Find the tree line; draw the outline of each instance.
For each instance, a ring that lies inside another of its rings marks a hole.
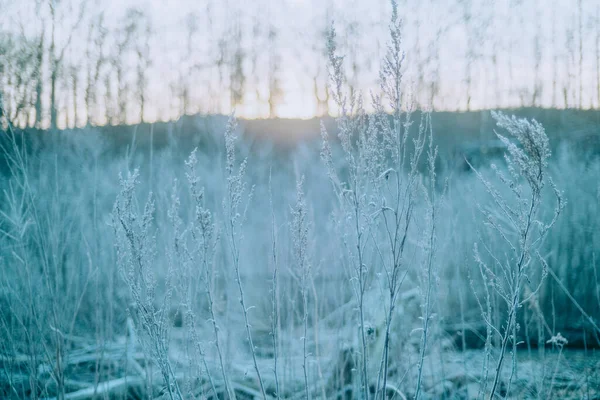
[[[207,0],[194,4],[168,23],[147,8],[133,6],[116,12],[96,7],[88,0],[2,0],[0,8],[8,18],[0,21],[0,88],[7,117],[15,126],[49,128],[130,123],[197,113],[227,113],[244,107],[253,116],[276,117],[290,90],[302,91],[312,104],[315,116],[330,114],[335,106],[327,89],[326,36],[333,13],[344,16],[336,20],[348,84],[365,92],[378,83],[376,59],[386,50],[378,34],[385,31],[387,7],[354,0],[341,3],[329,1],[298,9],[293,2],[260,0],[249,6],[239,2]],[[405,71],[416,104],[436,109],[461,109],[536,106],[559,108],[591,108],[600,106],[600,4],[592,0],[563,1],[547,8],[541,0],[495,2],[488,0],[455,0],[448,2],[406,0],[399,2],[402,25],[402,42],[408,56]]]

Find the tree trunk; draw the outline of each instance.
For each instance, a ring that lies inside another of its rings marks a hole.
[[[78,118],[78,107],[77,100],[78,82],[77,69],[74,69],[72,75],[72,93],[73,99],[72,97],[73,107],[73,128],[77,128]]]
[[[43,28],[40,37],[36,57],[36,83],[34,97],[35,95],[35,127],[39,129],[41,128],[42,120],[42,115],[43,111],[42,107],[43,75],[44,49],[45,28]]]
[[[56,95],[56,91],[57,69],[57,64],[54,60],[51,75],[51,93],[50,116],[50,129],[54,130],[57,126],[57,116]]]
[[[51,77],[50,121],[50,129],[52,130],[56,129],[57,125],[57,118],[56,95],[56,87],[58,63],[55,52],[56,47],[55,40],[55,8],[52,2],[50,7],[52,19],[52,31],[51,36],[50,55]]]

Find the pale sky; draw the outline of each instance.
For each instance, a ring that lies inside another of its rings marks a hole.
[[[326,77],[323,31],[333,19],[339,33],[341,50],[346,56],[349,80],[367,95],[370,90],[377,90],[379,61],[384,51],[390,8],[388,0],[267,0],[245,1],[223,0],[106,0],[99,2],[87,1],[84,22],[77,30],[66,57],[68,62],[78,65],[85,64],[84,53],[91,19],[103,10],[109,33],[122,26],[122,18],[129,7],[138,7],[149,14],[153,33],[149,40],[152,64],[148,73],[148,90],[145,117],[149,120],[176,118],[181,108],[175,86],[184,84],[189,88],[193,111],[230,113],[228,79],[220,80],[216,62],[219,39],[225,37],[230,49],[238,43],[229,36],[238,20],[242,34],[241,45],[244,51],[245,96],[235,112],[241,117],[266,117],[268,113],[268,90],[270,54],[266,37],[270,28],[277,32],[274,49],[280,60],[277,75],[283,93],[276,108],[278,116],[308,118],[318,113],[312,82],[315,75],[321,95]],[[431,101],[431,86],[436,81],[439,86],[433,100],[434,109],[466,109],[469,96],[471,109],[527,105],[569,107],[598,107],[598,61],[600,0],[581,0],[581,18],[577,0],[399,0],[399,10],[404,22],[404,40],[406,55],[405,83],[413,88],[421,105],[426,107]],[[41,31],[42,21],[49,16],[47,2],[41,1],[40,11],[35,17],[35,0],[0,0],[0,6],[6,9],[9,21],[0,23],[0,30],[18,30],[21,25],[29,35]],[[63,41],[75,18],[81,0],[55,0],[60,17],[57,41]],[[187,22],[191,15],[198,27],[188,51],[187,45]],[[112,44],[108,38],[103,51],[110,52]],[[202,65],[203,69],[191,71],[192,65]],[[354,75],[350,67],[353,61],[357,68]],[[135,73],[133,63],[129,69],[133,77]]]

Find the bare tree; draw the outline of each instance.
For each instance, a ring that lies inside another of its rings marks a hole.
[[[126,72],[127,68],[125,61],[131,48],[133,40],[138,31],[138,17],[139,11],[132,8],[127,11],[120,25],[122,28],[117,31],[116,45],[115,50],[111,57],[112,64],[114,65],[117,83],[117,114],[119,123],[123,124],[127,121],[129,82],[128,84]]]
[[[110,72],[106,73],[104,77],[105,96],[104,104],[105,102],[105,117],[106,123],[110,125],[114,124],[114,120],[113,97],[113,92]]]
[[[597,108],[600,109],[600,4],[596,7],[595,28],[596,26],[595,39],[596,66],[597,86]]]
[[[281,57],[278,51],[277,45],[278,33],[276,28],[272,22],[270,22],[268,34],[269,68],[268,78],[269,94],[268,100],[269,108],[269,117],[272,118],[276,116],[277,105],[278,105],[282,93],[280,85],[279,75],[280,69]]]
[[[79,119],[78,112],[78,105],[77,101],[78,97],[79,82],[78,69],[76,66],[71,66],[70,69],[71,86],[72,92],[71,101],[72,99],[73,115],[73,127],[76,127]]]
[[[552,107],[556,108],[557,104],[557,91],[558,69],[558,58],[557,43],[556,20],[556,9],[552,7],[552,15],[551,19],[552,29],[552,35],[551,44],[553,55],[553,68],[552,91]]]
[[[581,109],[583,105],[583,26],[582,19],[583,15],[582,4],[582,0],[578,0],[577,12],[578,24],[577,22],[578,30],[578,51],[579,55],[578,64],[578,78],[579,82],[578,95],[578,105]]]
[[[95,111],[97,100],[97,93],[96,89],[99,83],[102,66],[106,61],[103,48],[108,34],[108,32],[104,25],[104,14],[100,13],[90,27],[86,52],[86,57],[88,61],[88,65],[86,91],[85,99],[87,118],[87,125],[93,125],[93,115]]]
[[[535,62],[534,67],[534,75],[533,86],[534,84],[532,99],[532,107],[535,107],[537,104],[543,88],[540,79],[541,71],[540,71],[542,56],[542,29],[541,25],[542,15],[539,14],[540,7],[538,1],[536,1],[535,6],[535,14],[533,18],[535,19],[534,53],[534,58]]]
[[[191,13],[185,18],[186,34],[186,57],[188,60],[182,60],[186,70],[184,74],[181,73],[179,87],[180,85],[180,106],[182,115],[187,115],[190,111],[190,107],[191,103],[189,87],[190,84],[188,80],[195,66],[189,66],[189,57],[194,52],[194,40],[199,28],[198,21],[198,15]]]
[[[14,125],[24,126],[28,124],[28,111],[34,101],[34,86],[36,71],[35,64],[37,49],[37,45],[35,41],[29,40],[22,31],[19,35],[11,34],[0,35],[0,89],[4,91],[4,107],[6,118]]]
[[[51,17],[51,28],[50,57],[50,88],[51,92],[50,97],[50,129],[57,129],[58,108],[57,105],[57,86],[65,54],[71,43],[74,35],[83,20],[85,10],[87,1],[81,2],[75,22],[71,27],[64,43],[60,46],[56,40],[57,8],[60,2],[59,0],[49,0],[50,13]]]
[[[471,106],[472,87],[473,73],[472,73],[475,54],[475,44],[474,42],[475,38],[474,25],[472,11],[473,6],[471,0],[461,0],[461,4],[463,9],[463,18],[467,35],[466,69],[465,73],[466,95],[466,110],[469,111]]]
[[[137,66],[137,94],[140,105],[140,122],[145,122],[145,115],[147,92],[148,77],[147,76],[148,70],[152,63],[150,56],[150,45],[149,43],[152,32],[152,28],[148,17],[141,13],[138,15],[144,23],[144,27],[140,29],[142,36],[141,40],[136,44]]]
[[[564,80],[563,87],[564,107],[567,108],[569,107],[569,98],[572,93],[572,88],[571,83],[573,79],[573,70],[575,63],[576,52],[574,47],[575,33],[571,27],[566,30],[566,39],[567,57],[565,57],[564,63],[566,67],[566,79]]]
[[[313,93],[316,104],[316,115],[321,116],[325,116],[329,115],[329,105],[330,95],[329,86],[327,83],[328,78],[326,61],[328,56],[327,49],[323,44],[327,42],[329,31],[329,27],[331,11],[330,12],[331,5],[329,1],[326,6],[325,19],[317,32],[317,36],[312,45],[312,49],[313,53],[318,60],[317,67],[312,76],[313,86]],[[319,24],[318,20],[315,24]]]
[[[244,64],[246,56],[242,42],[243,35],[242,30],[242,24],[240,11],[238,10],[234,19],[234,25],[231,39],[233,43],[233,52],[229,61],[230,97],[230,105],[232,111],[235,107],[242,103],[245,89],[246,79],[244,68]]]
[[[43,69],[45,50],[45,39],[46,31],[45,22],[42,20],[42,29],[37,40],[36,56],[35,61],[35,84],[36,82],[34,97],[35,95],[35,128],[41,128],[43,112],[42,100],[43,92]]]

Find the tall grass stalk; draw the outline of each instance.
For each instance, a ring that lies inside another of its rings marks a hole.
[[[547,273],[547,264],[538,250],[543,240],[557,220],[564,206],[561,194],[547,175],[548,159],[550,155],[549,141],[543,128],[538,122],[508,117],[500,113],[492,113],[499,127],[504,128],[517,143],[498,133],[495,134],[505,145],[507,149],[506,159],[509,175],[504,174],[493,165],[499,180],[509,188],[512,198],[506,198],[470,164],[486,189],[496,207],[490,210],[479,206],[486,223],[500,240],[504,241],[511,250],[504,261],[485,244],[486,256],[490,259],[488,263],[475,245],[474,256],[486,281],[507,307],[507,317],[503,327],[494,325],[487,314],[483,315],[484,321],[500,338],[501,344],[489,398],[494,399],[502,374],[502,369],[508,346],[512,342],[512,365],[510,378],[507,384],[509,388],[517,367],[517,314],[522,305],[527,302],[537,294]],[[543,221],[540,210],[543,196],[543,188],[549,181],[556,200],[555,212],[550,220]],[[541,272],[533,269],[536,261],[540,264]],[[524,287],[528,287],[528,295],[523,295]],[[539,276],[537,284],[533,284],[535,275]]]
[[[438,150],[433,143],[433,129],[431,125],[430,115],[427,114],[425,128],[427,132],[428,140],[428,151],[427,155],[428,175],[428,180],[426,188],[424,188],[426,202],[429,212],[429,232],[425,247],[426,253],[424,269],[424,282],[425,288],[423,297],[422,312],[422,326],[420,351],[418,365],[418,373],[415,394],[415,399],[419,399],[421,393],[423,373],[423,364],[425,359],[432,316],[433,298],[432,292],[437,281],[437,272],[435,269],[435,258],[437,242],[436,223],[438,208],[438,200],[436,194],[436,176],[435,165],[438,155]]]
[[[228,233],[231,259],[234,268],[236,280],[239,292],[239,300],[243,313],[247,339],[249,344],[254,366],[263,399],[267,399],[263,381],[258,364],[256,354],[248,313],[250,309],[247,308],[240,271],[240,253],[239,246],[242,239],[240,230],[246,217],[246,211],[252,197],[252,190],[247,192],[245,177],[247,159],[243,160],[236,172],[235,142],[236,138],[235,133],[236,125],[234,117],[231,115],[225,133],[227,187],[226,196],[223,205],[226,217],[226,232]],[[246,204],[242,210],[242,202],[244,195],[247,195]]]
[[[308,351],[307,347],[308,323],[308,283],[310,276],[310,262],[308,256],[308,246],[309,230],[307,212],[307,206],[303,189],[304,181],[304,175],[297,181],[296,190],[296,202],[292,210],[291,233],[293,244],[293,254],[297,269],[298,270],[293,273],[300,287],[302,302],[302,324],[303,328],[302,345],[302,365],[304,380],[305,400],[311,399],[308,372]]]

